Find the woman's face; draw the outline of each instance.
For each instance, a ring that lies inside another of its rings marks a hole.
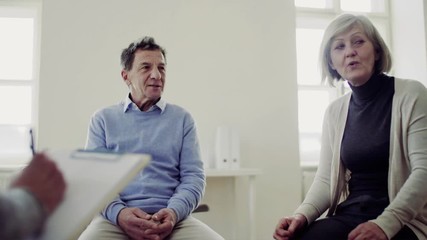
[[[331,61],[330,65],[332,69],[336,70],[341,77],[346,80],[353,86],[360,86],[367,82],[373,74],[375,62],[377,58],[373,44],[368,38],[362,28],[358,26],[355,26],[348,31],[335,37],[332,40],[330,53]]]

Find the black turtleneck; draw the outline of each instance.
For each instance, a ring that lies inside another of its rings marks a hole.
[[[345,166],[352,172],[349,184],[350,195],[348,200],[362,199],[366,199],[366,195],[370,199],[388,199],[387,182],[388,173],[391,115],[392,101],[394,93],[394,78],[382,74],[374,76],[362,86],[355,87],[350,85],[352,92],[344,134],[341,147],[341,158]],[[382,209],[388,204],[387,200]]]

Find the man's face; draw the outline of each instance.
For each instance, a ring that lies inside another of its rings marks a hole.
[[[130,88],[132,99],[134,101],[141,102],[147,100],[155,101],[161,97],[164,88],[166,76],[166,66],[164,57],[160,50],[136,50],[135,55],[131,70],[122,70],[122,76],[125,82]]]

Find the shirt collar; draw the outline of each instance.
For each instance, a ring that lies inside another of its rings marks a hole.
[[[130,98],[130,94],[131,93],[127,94],[124,102],[123,111],[125,113],[130,110],[136,110],[140,111],[140,110],[136,104],[132,102],[132,101]],[[158,102],[149,109],[148,112],[152,111],[157,108],[158,110],[159,108],[162,114],[166,107],[166,101],[165,101],[161,98]]]

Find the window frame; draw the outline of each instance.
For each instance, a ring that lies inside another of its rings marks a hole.
[[[21,1],[0,1],[0,17],[21,18],[33,18],[33,44],[32,67],[32,74],[30,79],[8,79],[0,78],[0,86],[3,87],[13,86],[22,87],[20,86],[30,87],[31,91],[30,121],[29,124],[14,123],[2,124],[3,127],[9,127],[15,129],[20,129],[25,128],[29,129],[38,126],[38,107],[39,85],[41,41],[41,18],[42,4],[40,0],[25,0]],[[20,157],[20,155],[15,157],[6,155],[4,156],[0,155],[0,163],[10,165],[19,165],[24,164],[30,159],[22,158],[27,153],[23,153],[23,156]]]

